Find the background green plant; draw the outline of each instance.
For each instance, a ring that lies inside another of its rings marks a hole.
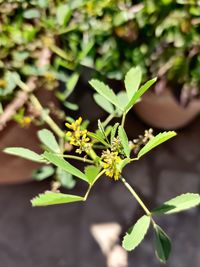
[[[17,73],[23,82],[27,82],[30,77],[37,76],[38,88],[56,89],[59,80],[64,86],[64,91],[56,93],[65,106],[71,109],[77,109],[76,104],[70,103],[67,99],[76,85],[80,75],[83,71],[82,66],[86,66],[107,78],[122,79],[130,67],[140,65],[143,72],[143,82],[155,76],[159,78],[156,88],[164,88],[168,86],[174,88],[176,96],[181,94],[182,103],[186,104],[191,97],[198,94],[200,81],[198,68],[200,63],[199,52],[199,37],[200,23],[199,19],[200,9],[198,1],[164,0],[160,1],[150,0],[137,1],[133,3],[129,0],[105,0],[101,1],[93,0],[59,1],[51,0],[11,1],[0,1],[1,32],[0,48],[0,90],[1,114],[6,105],[15,97],[16,93],[20,89],[13,78],[13,74]],[[48,48],[51,52],[50,62],[43,67],[38,67],[38,61],[44,48]]]

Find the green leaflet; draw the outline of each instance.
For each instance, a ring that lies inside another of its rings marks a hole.
[[[54,174],[55,172],[54,168],[51,166],[42,166],[42,167],[34,171],[33,170],[32,176],[34,180],[41,181],[47,178],[48,178]]]
[[[129,229],[128,233],[126,233],[125,237],[124,237],[122,245],[124,249],[128,250],[126,251],[131,251],[135,249],[141,242],[146,234],[149,228],[150,224],[150,217],[146,215],[144,215],[138,220],[134,226]]]
[[[123,110],[124,110],[128,102],[128,100],[127,93],[124,91],[120,91],[117,95],[118,100],[120,104],[123,108]],[[119,113],[119,117],[121,113],[119,109],[116,111]]]
[[[138,154],[138,158],[142,157],[144,155],[157,146],[175,136],[176,136],[176,132],[172,131],[170,131],[166,132],[160,133],[154,137],[140,150]]]
[[[78,169],[62,158],[55,154],[48,152],[44,151],[46,152],[43,155],[43,157],[51,163],[67,172],[87,182],[87,178],[83,172],[82,172]]]
[[[107,138],[108,138],[108,137],[112,130],[113,126],[109,125],[108,126],[107,125],[105,129],[104,127],[105,131],[105,134]],[[107,141],[109,142],[108,139]]]
[[[114,108],[113,106],[105,97],[101,95],[96,93],[96,94],[93,95],[95,102],[103,109],[107,112],[111,114],[114,112]]]
[[[69,5],[65,4],[60,4],[62,5],[59,5],[56,11],[56,15],[57,23],[62,26],[65,26],[69,19],[70,19],[72,12],[70,8],[69,9]]]
[[[78,61],[79,62],[84,65],[85,63],[87,66],[86,60],[87,62],[86,57],[92,48],[93,48],[94,44],[94,40],[92,39],[90,40],[86,43],[84,45],[82,48],[82,49],[79,54],[77,59]]]
[[[28,9],[24,11],[23,16],[24,18],[29,19],[39,18],[40,17],[40,13],[37,9],[31,8],[33,9]]]
[[[100,119],[98,119],[98,128],[100,132],[100,134],[101,134],[103,139],[105,139],[108,143],[108,140],[103,126]]]
[[[59,154],[60,150],[59,144],[58,144],[54,135],[50,130],[46,129],[41,129],[43,130],[38,131],[38,137],[41,142],[48,148],[52,151]]]
[[[107,147],[109,147],[109,144],[105,141],[104,140],[102,136],[101,134],[101,136],[98,134],[90,132],[88,132],[88,136],[94,139],[95,139],[106,146]]]
[[[59,204],[70,203],[79,201],[83,201],[84,199],[83,197],[74,195],[70,195],[66,194],[53,192],[49,191],[46,192],[37,196],[31,200],[32,206],[45,206]]]
[[[4,89],[0,88],[0,96],[4,96],[8,95],[13,92],[16,87],[17,83],[20,79],[20,77],[18,73],[14,72],[6,71],[5,77],[6,83],[7,84],[5,88]]]
[[[92,166],[87,166],[85,169],[85,174],[87,178],[89,183],[91,184],[89,185],[92,185],[100,171],[101,168],[96,166],[90,165]]]
[[[72,174],[69,173],[63,170],[64,169],[57,168],[56,176],[58,180],[61,184],[64,187],[68,189],[70,189],[74,188],[74,187],[76,183],[75,179],[73,178]]]
[[[110,141],[112,145],[113,140],[115,137],[117,129],[119,125],[119,123],[115,123],[115,124],[112,129],[111,132]]]
[[[124,159],[117,164],[117,168],[121,173],[123,169],[123,168],[132,161],[128,158],[126,158]]]
[[[79,106],[76,104],[68,101],[64,101],[63,104],[65,107],[69,109],[74,111],[79,109]]]
[[[127,73],[125,77],[125,86],[127,94],[129,100],[133,99],[132,98],[135,94],[138,89],[141,82],[142,76],[142,72],[140,68],[141,67],[132,67]]]
[[[159,226],[155,224],[154,226],[155,232],[155,239],[156,255],[159,260],[163,263],[166,263],[170,255],[171,251],[171,243],[170,239],[167,235]]]
[[[152,211],[155,214],[170,214],[175,213],[192,208],[198,205],[200,205],[200,195],[198,194],[191,193],[187,193],[178,196],[170,200],[165,202],[164,204],[157,208]]]
[[[153,78],[155,79],[152,79],[148,81],[142,86],[139,89],[133,96],[125,108],[125,112],[128,112],[133,106],[140,98],[152,85],[156,82],[157,78]]]
[[[122,145],[123,147],[124,152],[126,156],[127,157],[129,158],[130,157],[130,153],[131,151],[129,147],[129,143],[127,135],[123,127],[121,126],[119,126],[118,130],[118,134]]]
[[[89,83],[98,93],[104,97],[111,103],[120,109],[123,110],[123,108],[120,104],[117,97],[113,91],[109,86],[98,80],[92,79]]]
[[[69,77],[69,78],[66,85],[67,85],[67,91],[71,93],[74,89],[77,84],[78,81],[80,76],[79,73],[75,72]],[[67,97],[69,96],[68,94]]]
[[[10,147],[5,149],[4,148],[4,152],[8,154],[24,158],[25,159],[30,160],[36,162],[43,163],[45,162],[44,159],[41,157],[42,156],[33,151],[26,148],[18,147]]]
[[[79,78],[79,73],[75,72],[70,76],[69,76],[66,82],[66,87],[64,91],[62,92],[57,92],[56,95],[62,102],[66,101],[66,99],[70,96],[78,82]]]

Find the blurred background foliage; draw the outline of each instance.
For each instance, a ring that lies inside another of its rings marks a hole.
[[[65,90],[56,94],[61,101],[65,102],[75,86],[83,70],[82,66],[86,66],[107,78],[120,80],[131,66],[138,65],[142,67],[144,75],[144,81],[153,77],[158,76],[157,90],[168,85],[175,90],[175,94],[187,93],[188,98],[199,95],[200,77],[199,72],[200,58],[200,5],[198,1],[192,0],[162,0],[158,1],[154,0],[133,1],[129,0],[62,0],[36,0],[26,1],[20,0],[16,1],[12,0],[4,1],[0,0],[0,99],[3,103],[2,107],[14,97],[18,88],[13,77],[13,73],[17,73],[25,83],[31,75],[39,77],[39,84],[48,89],[53,89],[57,87],[59,80],[65,84]],[[49,64],[44,67],[38,67],[38,60],[45,46],[52,52]]]

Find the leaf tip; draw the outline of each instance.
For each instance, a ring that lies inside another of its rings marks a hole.
[[[35,197],[34,198],[30,200],[32,207],[36,207],[37,205],[37,201],[38,197],[37,196]]]

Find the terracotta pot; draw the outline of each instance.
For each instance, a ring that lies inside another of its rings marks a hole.
[[[157,95],[151,91],[149,91],[143,96],[141,101],[135,105],[134,110],[142,120],[151,126],[162,129],[176,129],[181,128],[185,126],[193,120],[200,112],[200,100],[196,99],[190,102],[186,108],[182,107],[175,99],[169,89],[165,89],[160,95]]]
[[[34,150],[35,152],[39,152],[39,144],[36,133],[38,129],[34,125],[27,129],[22,128],[12,121],[0,135],[0,183],[8,184],[13,183],[19,183],[31,180],[32,171],[42,165],[36,163],[17,157],[5,154],[1,151],[7,147],[20,146],[28,148]]]

